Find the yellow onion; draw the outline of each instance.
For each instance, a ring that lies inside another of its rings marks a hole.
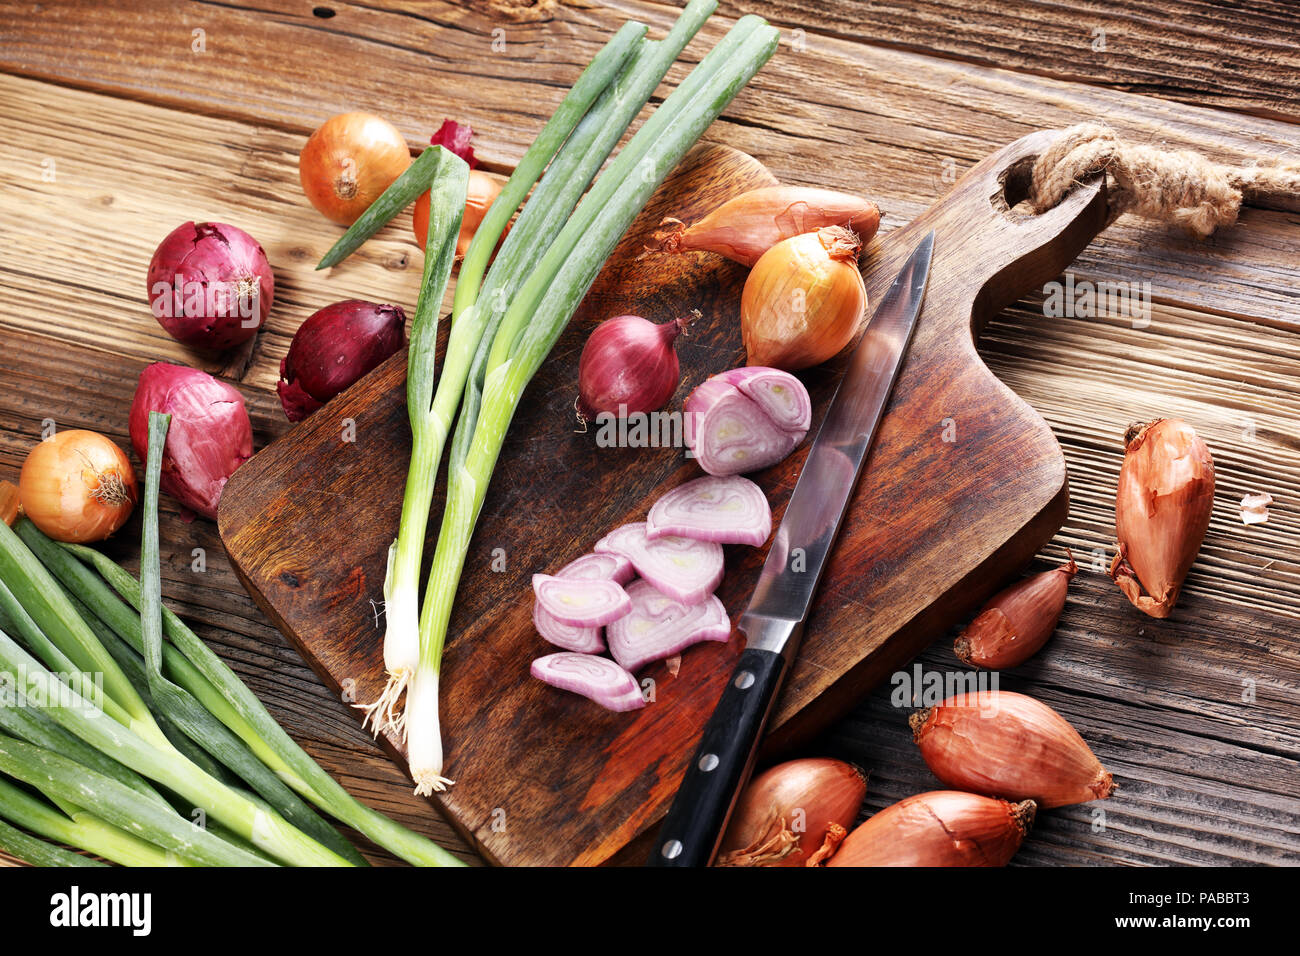
[[[1005,866],[1018,850],[1034,819],[1036,807],[1032,799],[1017,803],[956,791],[933,791],[912,796],[881,810],[853,831],[826,865],[833,867],[860,866],[928,867]]]
[[[1108,798],[1115,788],[1114,781],[1069,722],[1049,706],[1024,695],[999,690],[954,695],[940,705],[917,712],[910,719],[914,738],[929,769],[946,785],[977,793],[1014,800],[1031,799],[1048,808]]]
[[[5,480],[0,482],[0,520],[12,528],[18,515],[20,501],[18,488],[12,482]]]
[[[991,669],[1015,667],[1027,660],[1044,645],[1055,629],[1064,606],[1068,585],[1079,568],[1071,556],[1068,563],[1052,570],[1018,581],[989,600],[979,614],[959,635],[954,644],[955,655],[968,665]]]
[[[1109,573],[1133,605],[1152,617],[1168,618],[1176,602],[1184,580],[1199,551],[1210,522],[1214,492],[1214,467],[1209,449],[1188,424],[1178,419],[1161,419],[1131,426],[1125,437],[1126,452],[1119,476],[1116,504],[1117,553]]]
[[[398,130],[381,117],[359,112],[353,112],[332,116],[310,136],[299,156],[300,183],[309,200],[316,209],[336,223],[350,226],[411,164],[410,149]]]
[[[823,758],[807,758],[779,764],[756,776],[741,794],[723,840],[716,866],[812,866],[831,855],[856,818],[866,794],[866,780],[858,769],[842,761]]]
[[[129,516],[137,499],[136,477],[127,455],[111,440],[95,432],[77,429],[62,431],[36,445],[27,456],[20,473],[19,492],[23,512],[44,534],[58,541],[77,543],[98,542],[119,529]]]
[[[741,313],[742,333],[747,355],[747,364],[794,371],[822,363],[842,350],[855,336],[867,304],[865,285],[855,262],[861,244],[856,234],[844,227],[827,227],[778,242],[758,259],[747,280],[742,294]]]

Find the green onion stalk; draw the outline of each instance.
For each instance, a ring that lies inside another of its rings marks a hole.
[[[466,190],[462,188],[457,202],[444,183],[431,189],[424,280],[413,320],[408,360],[407,394],[413,444],[397,538],[390,547],[384,588],[385,608],[384,658],[387,681],[379,699],[361,706],[373,731],[404,735],[404,720],[397,707],[419,660],[419,577],[437,470],[473,354],[487,318],[474,308],[487,266],[510,219],[576,126],[634,53],[647,27],[630,22],[620,29],[587,67],[528,150],[479,225],[459,269],[445,364],[434,395],[437,320],[459,232]],[[531,245],[532,226],[522,221],[507,239],[498,260],[511,259]]]
[[[758,16],[744,16],[637,132],[583,200],[514,297],[496,331],[488,355],[480,407],[464,402],[449,465],[447,498],[420,622],[420,661],[407,696],[408,762],[419,794],[445,789],[442,743],[437,713],[440,662],[450,615],[471,538],[507,430],[526,387],[558,339],[620,238],[668,173],[732,99],[776,50],[780,34]]]

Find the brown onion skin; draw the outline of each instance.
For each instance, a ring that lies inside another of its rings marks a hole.
[[[0,520],[12,527],[17,519],[20,501],[18,487],[8,480],[0,480]]]
[[[779,764],[756,776],[745,788],[738,801],[720,847],[718,866],[762,866],[795,867],[808,865],[808,858],[822,846],[826,833],[834,825],[847,829],[855,822],[866,795],[866,780],[858,769],[842,761],[826,758],[804,758]],[[783,825],[793,838],[792,851],[778,859],[768,860],[746,850],[761,845],[781,830]],[[794,831],[795,813],[800,813],[801,831]]]
[[[933,791],[912,796],[879,811],[850,834],[826,865],[832,867],[932,867],[1005,866],[1018,850],[1033,821],[1036,808],[1032,799],[1015,804],[1002,800],[959,791]]]
[[[928,767],[940,781],[951,787],[1010,800],[1032,799],[1045,809],[1106,798],[1116,789],[1112,778],[1068,721],[1050,707],[1028,696],[1004,691],[981,691],[955,695],[941,704],[911,715],[912,734]]]
[[[332,221],[345,226],[351,225],[411,164],[410,150],[400,132],[380,116],[359,112],[351,112],[330,117],[309,137],[299,156],[300,183],[307,197],[314,207]]]
[[[456,256],[462,259],[467,252],[474,235],[490,207],[503,188],[501,180],[481,170],[473,170],[469,173],[466,206],[457,240]],[[425,192],[417,199],[412,216],[412,231],[422,251],[426,247],[430,200],[429,193]],[[502,239],[510,232],[508,224],[502,235]]]
[[[826,361],[842,350],[858,331],[867,303],[866,289],[855,260],[861,244],[849,230],[830,227],[782,241],[767,251],[755,265],[745,283],[741,303],[741,324],[748,365],[772,367],[794,372]]]
[[[654,236],[650,251],[681,253],[692,251],[712,251],[751,268],[767,250],[781,241],[829,226],[843,226],[852,229],[864,245],[873,237],[879,227],[880,211],[876,204],[853,195],[815,188],[779,185],[750,190],[724,203],[702,219],[688,227],[678,219],[664,219]]]
[[[1072,557],[1067,564],[1019,581],[997,594],[986,603],[977,617],[963,630],[954,643],[955,656],[968,665],[989,669],[1011,668],[1025,662],[1042,648],[1055,630],[1064,606],[1069,584],[1078,569]]]
[[[281,365],[277,390],[288,420],[298,423],[401,349],[406,315],[400,307],[357,300],[346,300],[326,307],[314,313],[300,326]]]
[[[1188,423],[1172,418],[1131,426],[1125,438],[1126,451],[1118,482],[1116,502],[1117,553],[1109,573],[1133,605],[1151,617],[1167,618],[1175,607],[1183,582],[1201,547],[1211,519],[1215,484],[1213,460],[1208,448]]]

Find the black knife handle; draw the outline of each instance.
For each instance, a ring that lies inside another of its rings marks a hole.
[[[782,654],[750,647],[743,652],[714,711],[706,725],[699,745],[660,831],[649,862],[654,867],[702,867],[711,864],[740,790],[748,780],[762,733],[784,677],[787,664]]]

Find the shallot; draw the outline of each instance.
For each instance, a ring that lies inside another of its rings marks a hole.
[[[589,553],[578,558],[566,565],[556,573],[557,577],[570,578],[610,580],[619,585],[627,584],[635,575],[635,570],[629,560],[624,556],[610,552],[603,553]]]
[[[814,866],[832,855],[857,817],[866,794],[866,780],[859,768],[835,759],[809,758],[789,761],[770,768],[754,778],[741,793],[721,844],[716,866]]]
[[[577,411],[581,421],[586,422],[602,412],[622,418],[629,414],[657,411],[672,397],[680,381],[680,366],[675,347],[676,338],[687,328],[688,316],[657,324],[638,316],[622,315],[604,321],[593,330],[585,345],[579,362]]]
[[[1168,618],[1177,600],[1183,582],[1198,553],[1210,523],[1215,485],[1213,461],[1209,450],[1190,425],[1178,419],[1162,419],[1130,427],[1125,437],[1126,453],[1120,471],[1116,503],[1117,553],[1110,567],[1110,574],[1133,605],[1151,617]]]
[[[670,535],[720,543],[745,544],[759,548],[771,533],[771,510],[763,491],[750,480],[739,476],[706,476],[686,483],[665,494],[652,506],[647,519],[646,538],[651,541]]]
[[[1032,799],[1047,808],[1108,798],[1115,788],[1112,778],[1068,721],[1049,706],[1024,695],[997,690],[955,695],[939,705],[914,713],[910,719],[914,738],[928,767],[944,784],[983,794],[1014,800]]]
[[[266,319],[274,297],[274,277],[264,250],[250,234],[227,224],[186,222],[169,233],[155,249],[146,275],[151,313],[171,336],[185,345],[217,350],[239,345],[253,337]]]
[[[297,330],[286,355],[281,361],[277,391],[289,422],[297,422],[311,414],[402,348],[405,314],[401,307],[347,299],[325,307],[312,314]]]
[[[699,603],[687,605],[663,593],[646,580],[637,580],[628,585],[626,591],[632,603],[631,611],[606,627],[606,638],[610,652],[622,667],[632,673],[648,663],[667,658],[700,641],[728,641],[731,631],[730,622],[725,608],[717,597],[711,594]]]
[[[582,627],[562,623],[544,609],[540,603],[535,601],[533,607],[533,623],[540,636],[552,644],[565,650],[580,653],[598,653],[606,649],[601,627]]]
[[[840,352],[853,338],[860,326],[867,303],[866,289],[856,262],[861,243],[851,230],[827,226],[819,231],[787,239],[770,248],[757,262],[746,281],[741,299],[741,328],[749,364],[794,371],[822,363]]]
[[[753,266],[766,251],[781,241],[829,226],[848,226],[865,244],[876,233],[880,219],[880,210],[876,204],[852,195],[816,188],[778,185],[750,190],[722,204],[705,217],[688,227],[679,219],[665,218],[647,250],[677,253],[700,250],[714,252],[747,266]]]
[[[187,509],[214,520],[222,491],[230,475],[253,454],[252,426],[240,392],[204,372],[183,366],[155,363],[146,367],[141,373],[129,414],[129,430],[133,447],[141,460],[146,460],[149,412],[158,411],[172,415],[162,462],[161,487]]]
[[[642,708],[645,702],[636,680],[631,674],[609,659],[582,653],[560,652],[535,659],[529,668],[532,676],[552,686],[583,695],[609,710],[619,712]]]
[[[1068,563],[1057,568],[1017,582],[989,600],[979,614],[959,635],[954,644],[955,655],[966,664],[991,669],[1015,667],[1027,660],[1045,644],[1055,629],[1064,607],[1068,586],[1078,569],[1072,555]]]
[[[759,470],[781,461],[803,441],[811,424],[811,400],[802,383],[790,373],[763,367],[747,367],[731,370],[709,378],[691,393],[684,405],[687,422],[685,433],[688,446],[704,471],[715,476],[739,474]]]
[[[620,618],[631,610],[631,600],[620,586],[609,580],[573,578],[534,574],[532,581],[538,605],[560,623],[577,627],[600,627]]]
[[[722,581],[724,569],[724,557],[721,544],[673,536],[662,536],[653,541],[648,540],[646,522],[625,524],[600,539],[593,549],[598,552],[610,552],[624,556],[631,562],[639,575],[667,596],[686,605],[698,604],[706,599]]]
[[[1017,803],[956,791],[933,791],[912,796],[879,811],[850,834],[826,865],[833,867],[857,866],[924,867],[1004,867],[1018,850],[1033,821],[1037,805],[1031,799]]]

